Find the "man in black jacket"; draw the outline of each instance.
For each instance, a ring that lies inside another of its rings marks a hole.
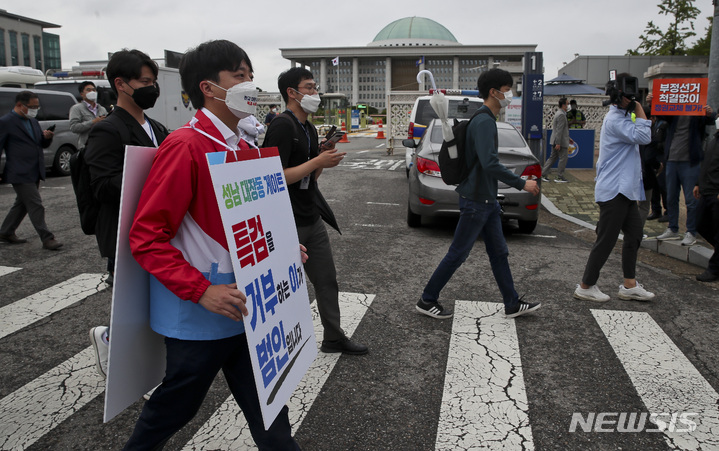
[[[714,247],[714,252],[709,261],[707,269],[701,274],[696,276],[698,281],[709,282],[719,280],[719,131],[711,141],[705,152],[699,179],[693,190],[694,197],[698,199],[697,216],[697,230],[707,242]]]
[[[12,244],[22,244],[28,241],[19,237],[14,233],[26,215],[28,215],[42,242],[45,249],[56,250],[62,246],[48,229],[45,220],[45,211],[39,191],[39,181],[45,179],[45,166],[43,149],[51,144],[54,132],[47,130],[43,131],[35,117],[40,107],[38,95],[30,91],[22,91],[17,94],[15,108],[0,119],[0,154],[4,148],[6,155],[6,163],[2,177],[3,182],[12,184],[17,196],[14,203],[0,227],[0,241]]]
[[[278,147],[288,189],[300,243],[306,247],[309,258],[304,266],[307,275],[315,290],[320,318],[324,328],[323,340],[320,350],[327,353],[339,353],[359,355],[368,353],[367,346],[350,340],[341,328],[337,278],[329,238],[322,218],[323,212],[320,206],[324,201],[317,185],[317,179],[325,168],[337,167],[346,153],[337,151],[332,142],[319,144],[317,131],[308,116],[316,111],[320,103],[318,89],[311,72],[303,68],[296,67],[283,72],[278,79],[278,87],[288,109],[271,121],[265,136],[263,147]],[[325,218],[329,220],[330,210],[326,207]]]
[[[143,111],[153,107],[159,95],[159,88],[157,84],[158,66],[149,56],[138,50],[123,50],[113,54],[107,66],[107,76],[113,90],[118,96],[117,104],[109,116],[92,127],[85,149],[85,160],[90,172],[92,192],[101,205],[95,229],[96,237],[101,255],[108,258],[107,268],[110,274],[110,278],[114,277],[115,257],[119,217],[120,199],[126,145],[157,147],[163,142],[169,132],[162,124],[147,117]],[[109,345],[108,326],[98,326],[90,330],[90,338],[95,349],[97,371],[106,377],[107,355]]]
[[[697,203],[692,195],[692,191],[697,181],[703,154],[702,146],[705,138],[705,126],[715,123],[716,115],[709,105],[704,105],[704,116],[666,116],[668,126],[664,149],[666,186],[667,194],[667,207],[669,219],[668,227],[665,232],[658,236],[657,240],[675,240],[682,239],[681,245],[690,246],[696,243],[696,215]],[[686,220],[686,232],[683,239],[679,233],[679,194],[683,191],[687,211]],[[652,96],[647,97],[650,103]]]

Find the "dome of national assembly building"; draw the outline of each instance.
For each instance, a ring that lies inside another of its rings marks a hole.
[[[392,22],[383,28],[375,37],[369,46],[416,46],[439,45],[459,45],[458,41],[454,36],[446,27],[431,19],[416,16],[403,18]]]

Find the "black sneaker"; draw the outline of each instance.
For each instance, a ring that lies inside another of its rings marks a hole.
[[[541,303],[529,303],[525,302],[520,298],[517,305],[512,308],[505,307],[505,316],[509,318],[513,318],[536,310],[541,307]]]
[[[550,179],[546,176],[542,176],[541,179],[544,182],[550,182]]]
[[[559,183],[568,183],[568,180],[562,176],[558,176],[554,181],[554,182]]]
[[[437,302],[427,302],[421,299],[420,299],[416,306],[416,310],[421,313],[436,319],[447,319],[452,317],[454,314],[443,307]]]

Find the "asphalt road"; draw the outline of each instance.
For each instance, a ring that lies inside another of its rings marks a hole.
[[[413,305],[451,241],[456,220],[429,220],[419,229],[408,228],[405,220],[407,196],[403,149],[388,157],[380,140],[356,137],[339,147],[349,153],[340,166],[323,172],[319,186],[337,216],[343,234],[330,231],[343,299],[344,323],[356,311],[356,323],[349,327],[355,339],[370,346],[370,355],[332,360],[321,354],[317,361],[326,365],[309,379],[314,392],[296,423],[296,439],[305,450],[385,450],[484,449],[609,450],[719,449],[716,431],[719,426],[716,401],[719,378],[717,284],[701,284],[690,277],[697,269],[642,251],[637,278],[658,297],[652,303],[622,302],[615,295],[622,276],[620,254],[611,255],[598,284],[613,300],[602,305],[573,300],[571,294],[583,271],[593,234],[543,212],[533,235],[521,235],[509,223],[506,234],[516,288],[527,300],[544,304],[535,314],[508,321],[501,316],[499,294],[481,241],[441,294],[443,303],[458,310],[453,320],[438,321],[418,314]],[[81,233],[69,178],[50,178],[41,186],[49,227],[65,245],[57,252],[45,251],[26,218],[17,233],[31,241],[21,246],[0,246],[0,449],[61,450],[120,449],[131,432],[144,400],[140,400],[107,424],[102,424],[103,384],[85,357],[90,327],[109,323],[111,293],[100,281],[106,264],[99,256],[94,238]],[[247,449],[231,438],[234,421],[221,420],[222,428],[205,426],[230,394],[220,374],[197,417],[170,440],[165,449]],[[72,293],[80,274],[90,274],[87,293],[65,306],[52,293]],[[621,424],[630,413],[652,415],[666,425],[647,423],[633,433]],[[15,198],[12,188],[0,184],[0,215],[7,211]],[[202,430],[214,440],[188,446]],[[16,306],[37,303],[36,313]],[[579,417],[587,424],[588,432],[575,422]]]

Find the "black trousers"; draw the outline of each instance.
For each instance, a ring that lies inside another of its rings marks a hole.
[[[619,193],[614,199],[604,202],[598,202],[600,210],[600,215],[596,230],[597,238],[590,252],[582,280],[584,284],[592,286],[596,284],[601,270],[617,242],[620,231],[624,233],[624,239],[622,251],[622,268],[625,279],[635,279],[637,254],[642,238],[642,222],[636,201],[631,200]]]
[[[714,274],[719,274],[719,200],[716,195],[702,196],[699,200],[697,210],[697,231],[714,249],[714,253],[710,258],[707,270]]]
[[[341,323],[339,301],[339,290],[336,270],[333,258],[329,237],[322,219],[318,218],[313,225],[297,227],[299,242],[307,248],[308,259],[304,266],[306,274],[314,288],[317,300],[317,307],[324,330],[323,339],[330,341],[339,340],[345,336]]]
[[[49,230],[45,220],[45,211],[39,191],[39,182],[34,183],[12,184],[13,188],[16,193],[16,199],[0,227],[0,234],[13,235],[26,215],[29,215],[31,221],[42,242],[44,242],[55,237]]]
[[[160,450],[173,434],[179,430],[195,416],[219,370],[223,371],[230,389],[246,419],[255,442],[260,450],[299,451],[299,447],[292,437],[287,405],[283,408],[267,432],[264,427],[245,333],[237,336],[219,340],[195,341],[165,338],[167,353],[167,365],[166,374],[161,384],[145,404],[131,437],[125,446],[125,450]]]

